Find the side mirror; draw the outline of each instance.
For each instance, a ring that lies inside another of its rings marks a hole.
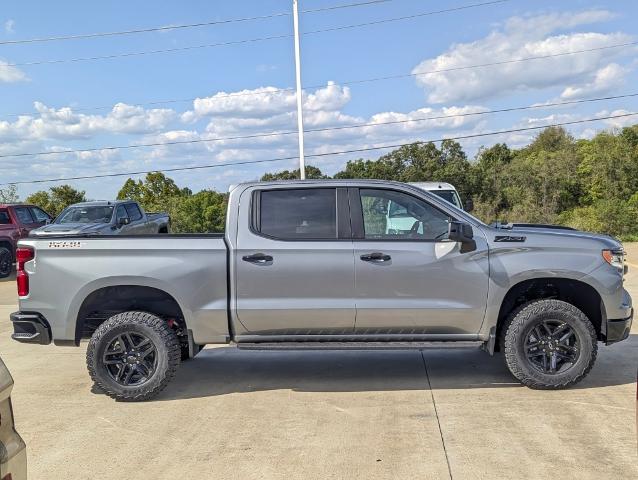
[[[465,203],[464,210],[469,213],[470,211],[471,213],[474,208],[473,200],[470,198],[468,198]]]
[[[49,218],[45,220],[45,225],[48,225],[52,223],[53,219]]]
[[[127,217],[119,217],[117,221],[118,226],[124,226],[129,224],[130,223],[130,219]]]
[[[458,221],[450,221],[448,228],[448,239],[457,242],[468,243],[473,241],[473,230],[471,225],[467,223]]]

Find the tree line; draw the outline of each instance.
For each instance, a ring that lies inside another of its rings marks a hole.
[[[463,199],[473,199],[475,215],[485,222],[506,221],[559,224],[620,237],[625,241],[638,240],[638,125],[614,131],[602,131],[591,139],[576,139],[562,128],[552,127],[541,131],[529,145],[515,150],[502,143],[480,149],[471,161],[458,142],[445,139],[438,148],[434,143],[416,143],[401,147],[376,159],[359,159],[348,161],[344,168],[332,177],[323,174],[319,168],[308,165],[305,177],[313,179],[341,178],[346,179],[362,178],[395,180],[405,182],[428,181],[444,181],[455,185]],[[118,193],[118,199],[130,198],[137,201],[148,211],[168,211],[172,219],[172,231],[177,232],[218,232],[224,229],[227,194],[207,189],[194,193],[189,189],[180,187],[170,178],[157,172],[148,174],[143,180],[128,179]],[[26,200],[56,215],[69,204],[85,200],[85,193],[65,184],[32,194]],[[299,179],[299,169],[263,174],[261,181]],[[8,193],[0,191],[0,199]]]

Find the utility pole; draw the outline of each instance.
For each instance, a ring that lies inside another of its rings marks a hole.
[[[299,27],[298,10],[298,0],[293,0],[293,13],[294,33],[295,55],[296,86],[297,104],[297,119],[298,133],[299,155],[300,178],[305,180],[305,169],[304,146],[303,114],[301,76],[300,53]]]

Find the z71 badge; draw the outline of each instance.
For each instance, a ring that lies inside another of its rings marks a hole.
[[[51,241],[47,244],[49,248],[81,248],[81,242],[79,241]]]

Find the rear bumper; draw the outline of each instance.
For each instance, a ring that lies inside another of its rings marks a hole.
[[[634,313],[633,307],[629,317],[622,319],[607,319],[606,324],[606,344],[609,345],[624,340],[629,337]]]
[[[45,318],[40,313],[15,312],[10,315],[10,319],[13,324],[14,332],[11,337],[15,340],[22,343],[30,343],[34,344],[47,345],[51,343],[51,330],[49,325]]]

